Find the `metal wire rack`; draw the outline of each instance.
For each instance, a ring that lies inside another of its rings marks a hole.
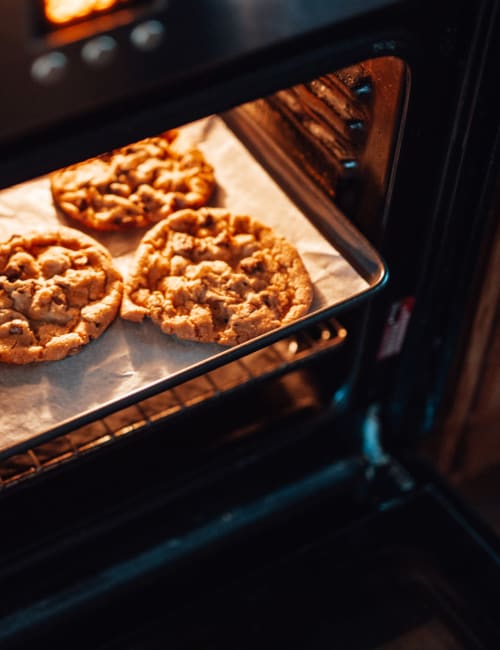
[[[62,463],[70,461],[103,445],[111,443],[115,438],[132,434],[151,423],[165,422],[173,415],[191,408],[200,403],[266,378],[291,371],[307,358],[340,345],[347,338],[347,332],[335,319],[330,319],[221,367],[162,392],[63,435],[57,436],[22,453],[15,453],[0,462],[0,490]]]

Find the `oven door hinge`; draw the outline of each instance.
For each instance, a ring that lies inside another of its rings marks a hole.
[[[367,463],[366,477],[375,489],[375,493],[381,500],[406,494],[415,488],[415,481],[406,469],[392,456],[385,451],[382,444],[381,425],[379,415],[379,408],[376,403],[369,407],[362,424],[361,435],[362,453]]]

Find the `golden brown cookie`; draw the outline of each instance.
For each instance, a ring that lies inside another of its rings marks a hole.
[[[119,273],[113,266],[112,259],[107,250],[92,238],[76,230],[63,227],[54,232],[33,232],[22,235],[14,235],[7,241],[0,244],[0,361],[15,364],[57,360],[76,353],[87,343],[101,335],[118,313],[122,295],[122,280]]]
[[[55,204],[66,216],[97,230],[121,230],[148,226],[159,221],[178,209],[185,208],[195,208],[205,205],[213,192],[215,180],[212,166],[207,163],[202,153],[196,149],[176,150],[175,145],[177,132],[173,130],[156,137],[148,138],[114,151],[60,170],[51,175],[51,190]]]
[[[215,208],[202,208],[196,211],[187,209],[174,213],[148,231],[140,243],[130,276],[125,282],[121,314],[127,320],[140,321],[147,315],[167,334],[174,334],[183,339],[232,345],[242,343],[256,336],[287,324],[304,315],[311,305],[313,290],[309,276],[296,249],[270,228],[248,216],[234,215],[225,209]]]

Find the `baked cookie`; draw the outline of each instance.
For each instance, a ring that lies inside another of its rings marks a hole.
[[[68,217],[97,230],[120,230],[148,226],[159,221],[178,209],[185,208],[196,208],[204,205],[209,199],[216,184],[212,166],[207,163],[202,153],[196,149],[179,151],[175,147],[177,131],[173,130],[156,137],[148,138],[117,150],[62,169],[51,175],[51,191],[56,206]]]
[[[0,361],[13,364],[58,360],[76,353],[87,343],[101,335],[118,313],[122,295],[122,280],[119,273],[113,266],[111,257],[106,249],[90,237],[76,230],[64,227],[52,232],[33,232],[22,235],[15,235],[0,245]]]
[[[176,212],[152,228],[143,238],[138,248],[132,271],[125,282],[121,313],[123,318],[138,322],[148,315],[166,334],[173,334],[183,339],[232,345],[242,343],[254,337],[289,323],[305,314],[311,305],[313,290],[309,276],[299,255],[294,247],[270,228],[248,216],[234,215],[225,209],[204,207],[196,211],[187,209]]]

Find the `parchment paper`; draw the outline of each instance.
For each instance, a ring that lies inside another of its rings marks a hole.
[[[51,430],[86,413],[175,375],[226,350],[223,346],[182,341],[164,334],[149,321],[139,324],[124,321],[118,318],[101,337],[86,346],[75,356],[59,361],[16,366],[0,363],[0,451]],[[210,204],[226,207],[237,213],[248,214],[271,226],[297,247],[309,272],[315,288],[315,295],[311,313],[337,304],[366,290],[369,285],[318,231],[287,197],[218,117],[213,116],[183,127],[181,137],[199,147],[215,169],[218,188]],[[76,224],[58,214],[53,205],[47,176],[0,191],[0,240],[5,240],[12,234],[35,229],[48,229],[62,224],[78,228]],[[125,275],[139,240],[146,231],[99,234],[95,231],[85,231],[109,248],[120,271]]]

